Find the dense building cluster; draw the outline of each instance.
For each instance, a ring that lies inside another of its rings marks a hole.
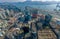
[[[11,9],[11,10],[0,8],[0,39],[59,39],[60,37],[60,35],[58,34],[60,31],[59,32],[60,27],[59,22],[60,24],[60,20],[56,19],[58,18],[54,18],[49,14],[45,14],[39,13],[39,10],[34,8],[29,7],[25,7],[25,9],[24,10],[20,10],[20,12],[13,12],[15,11]],[[58,23],[57,24],[57,22],[58,22]],[[57,32],[57,30],[58,30],[58,31]],[[52,37],[52,35],[53,35],[53,36]]]

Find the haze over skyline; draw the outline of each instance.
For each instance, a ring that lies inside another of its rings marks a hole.
[[[60,1],[60,0],[0,0],[0,2],[19,2],[30,1],[44,1],[42,2],[47,1],[58,1],[56,2]]]

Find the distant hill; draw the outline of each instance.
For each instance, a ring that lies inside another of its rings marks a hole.
[[[33,5],[42,5],[40,4],[45,5],[46,3],[46,5],[50,4],[54,4],[59,3],[54,1],[50,2],[46,1],[47,2],[35,1],[27,1],[23,2],[17,2],[12,4],[22,4]]]
[[[45,4],[43,5],[48,4],[53,4],[60,3],[60,2],[52,1],[49,2],[49,1],[44,2],[40,1],[27,1],[23,2],[6,2],[0,3],[1,4],[7,4],[11,3],[12,4],[29,4],[33,5],[36,4],[34,5]]]
[[[52,1],[52,2],[41,2],[41,1],[25,1],[25,2],[4,2],[4,3],[0,3],[0,8],[3,8],[3,9],[9,9],[10,11],[11,9],[14,10],[15,12],[19,12],[20,11],[20,7],[21,5],[23,5],[22,8],[24,5],[50,5],[50,4],[57,4],[57,2],[54,2]],[[20,6],[19,6],[20,5]],[[18,6],[19,6],[19,7]]]

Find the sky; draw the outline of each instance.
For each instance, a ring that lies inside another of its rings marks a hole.
[[[31,0],[34,1],[58,1],[56,0]]]
[[[23,2],[27,0],[25,0],[0,0],[0,2]]]
[[[58,1],[56,2],[60,1],[60,0],[0,0],[0,2],[19,2],[30,1]]]

